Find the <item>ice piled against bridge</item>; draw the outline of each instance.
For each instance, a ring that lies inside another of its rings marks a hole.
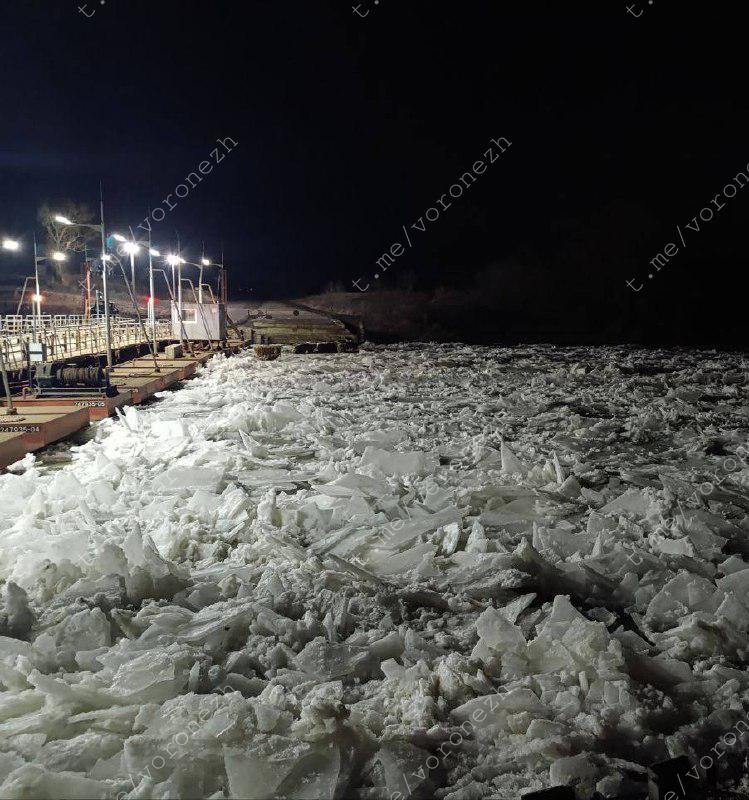
[[[737,741],[717,763],[722,781],[740,780],[749,682],[749,547],[746,386],[743,365],[730,355],[581,349],[412,346],[259,363],[249,356],[214,359],[196,380],[149,408],[132,409],[98,427],[95,440],[72,450],[70,465],[56,469],[29,457],[0,483],[0,796],[22,798],[339,797],[515,800],[528,790],[570,784],[579,797],[638,797],[653,762],[684,754],[698,761],[725,731],[737,732]]]

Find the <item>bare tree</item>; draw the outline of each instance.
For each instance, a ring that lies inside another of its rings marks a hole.
[[[80,223],[95,223],[94,214],[88,206],[71,200],[65,200],[55,204],[54,210],[48,203],[42,204],[38,210],[38,219],[45,231],[45,238],[44,243],[48,252],[56,251],[69,252],[82,252],[88,242],[94,243],[98,235],[97,231],[85,227],[64,225],[55,220],[55,216],[61,215]],[[73,283],[78,271],[73,267],[67,266],[68,262],[49,261],[51,266],[58,281],[64,284]]]

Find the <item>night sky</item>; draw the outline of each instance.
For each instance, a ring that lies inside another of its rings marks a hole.
[[[746,245],[749,187],[711,202],[749,162],[746,74],[746,25],[731,4],[631,3],[602,3],[363,0],[357,14],[350,3],[307,0],[220,2],[113,0],[14,0],[3,3],[0,24],[2,123],[0,130],[0,234],[30,230],[40,201],[67,198],[96,205],[101,179],[110,229],[138,226],[151,208],[164,208],[164,221],[153,223],[154,242],[166,250],[179,237],[188,257],[224,252],[238,296],[304,296],[334,283],[424,289],[471,287],[501,311],[509,304],[541,332],[550,322],[591,339],[700,343],[746,346]],[[500,136],[513,143],[424,233],[412,227]],[[227,137],[238,144],[182,198],[174,197],[175,188]],[[376,261],[395,241],[405,243],[404,224],[414,242],[379,279]],[[656,271],[649,262],[671,244],[671,255]]]

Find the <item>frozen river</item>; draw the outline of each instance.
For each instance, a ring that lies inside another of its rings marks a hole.
[[[561,784],[575,786],[578,798],[640,798],[649,764],[686,754],[696,770],[688,780],[742,780],[749,722],[749,412],[746,365],[739,356],[712,352],[583,348],[405,345],[364,349],[356,355],[290,356],[262,363],[249,354],[216,359],[184,388],[98,426],[94,439],[72,449],[70,463],[54,469],[30,458],[0,480],[0,790],[2,798],[300,798],[515,800],[525,791]]]

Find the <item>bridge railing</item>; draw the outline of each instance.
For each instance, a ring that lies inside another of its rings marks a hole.
[[[0,344],[7,367],[12,370],[19,370],[27,364],[29,344],[40,343],[46,346],[47,360],[56,360],[81,356],[103,354],[106,349],[105,324],[103,319],[94,318],[87,320],[77,315],[44,315],[40,318],[24,317],[17,315],[8,315],[0,318]],[[150,325],[144,320],[142,324],[135,319],[114,316],[110,318],[110,344],[113,349],[147,343],[151,333]],[[156,320],[156,337],[158,341],[172,339],[172,322],[165,320]]]

